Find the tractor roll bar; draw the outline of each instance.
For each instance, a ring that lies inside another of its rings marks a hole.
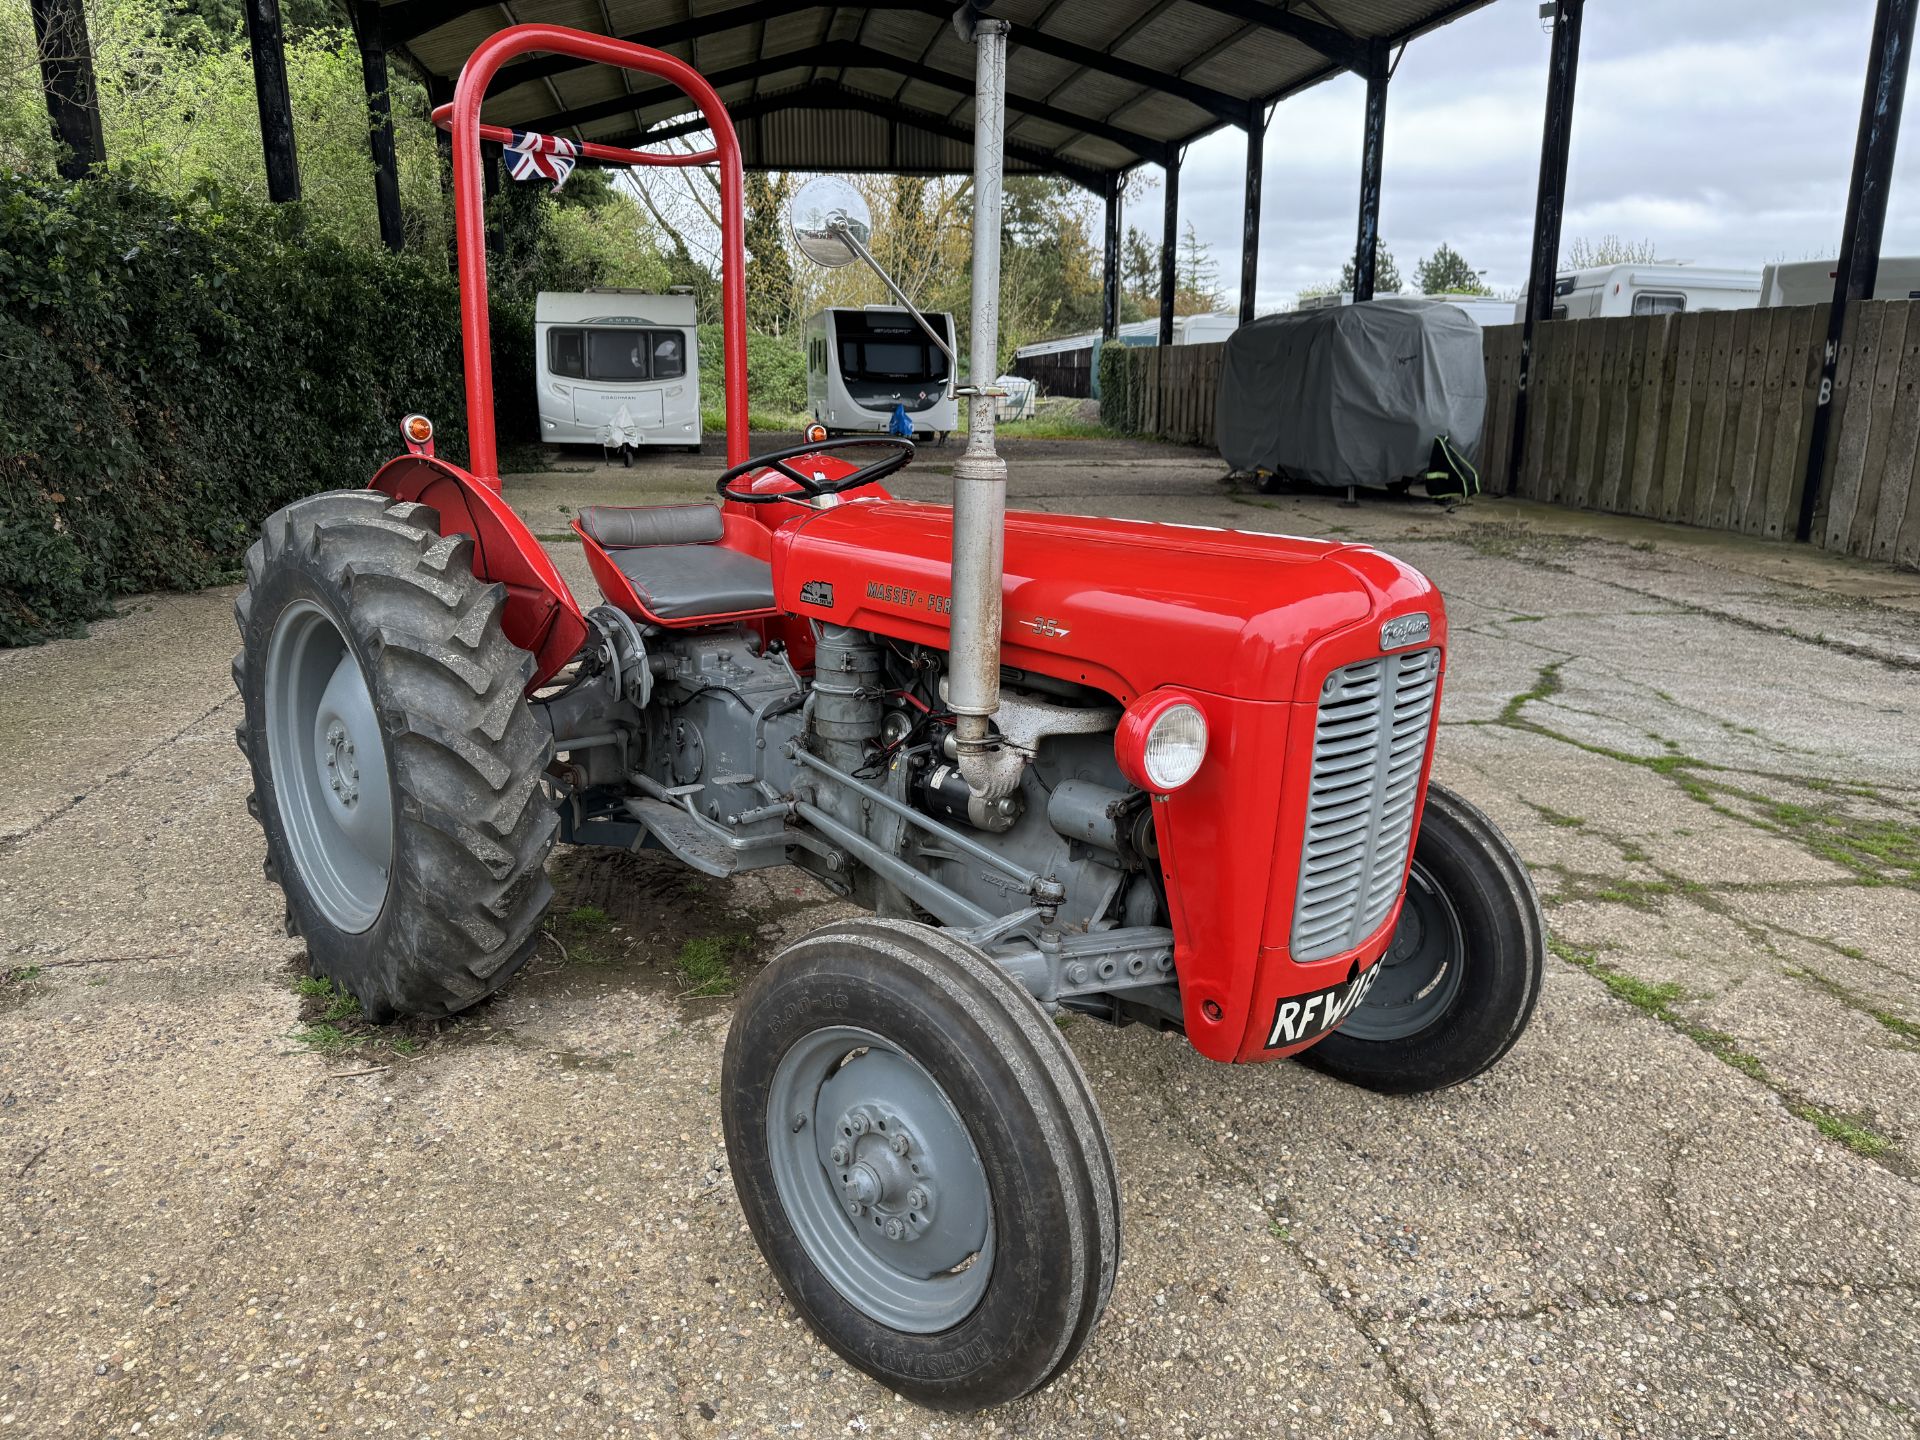
[[[471,473],[486,486],[500,490],[493,402],[480,141],[510,141],[509,130],[480,122],[480,110],[492,80],[505,62],[537,50],[653,75],[677,85],[700,112],[715,140],[711,149],[685,154],[650,152],[586,142],[580,145],[581,157],[625,166],[701,166],[718,163],[721,173],[721,291],[727,459],[730,467],[748,459],[744,261],[744,192],[741,153],[735,130],[716,92],[699,73],[675,57],[641,45],[553,25],[524,23],[498,32],[478,45],[461,71],[453,101],[434,110],[433,121],[453,136],[455,214]]]

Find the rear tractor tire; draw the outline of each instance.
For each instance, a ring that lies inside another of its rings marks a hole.
[[[552,742],[523,699],[535,663],[500,628],[505,588],[474,577],[470,537],[440,535],[437,511],[368,490],[323,493],[297,501],[272,515],[246,557],[247,586],[234,607],[242,642],[232,670],[246,713],[235,735],[251,767],[254,787],[247,806],[266,832],[265,873],[285,892],[287,933],[305,938],[312,971],[357,997],[367,1018],[440,1017],[465,1009],[496,989],[526,964],[552,891],[543,869],[559,820],[541,785]]]
[[[1300,1055],[1301,1062],[1344,1081],[1382,1093],[1413,1094],[1442,1089],[1472,1079],[1503,1058],[1526,1028],[1539,995],[1545,961],[1545,926],[1536,894],[1523,862],[1492,820],[1464,799],[1438,784],[1430,785],[1396,933],[1365,999],[1339,1029]]]
[[[776,957],[742,997],[727,1040],[721,1092],[729,1165],[750,1228],[780,1287],[825,1344],[896,1393],[937,1409],[970,1410],[1010,1401],[1045,1385],[1071,1363],[1095,1327],[1109,1297],[1119,1258],[1119,1196],[1110,1147],[1079,1065],[1057,1029],[1027,991],[979,951],[929,926],[876,918],[816,931]]]

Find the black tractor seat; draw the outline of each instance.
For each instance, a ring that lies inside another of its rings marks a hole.
[[[587,506],[577,516],[581,530],[602,547],[633,588],[646,609],[661,620],[682,620],[773,609],[774,597],[770,563],[720,545],[724,528],[719,508],[699,503],[637,507]]]

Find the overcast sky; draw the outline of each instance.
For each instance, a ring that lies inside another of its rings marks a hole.
[[[1872,0],[1587,0],[1563,244],[1578,236],[1653,240],[1663,258],[1756,268],[1769,261],[1835,255],[1865,74]],[[1410,44],[1389,90],[1381,232],[1410,286],[1414,263],[1444,240],[1463,253],[1497,290],[1524,282],[1537,177],[1549,42],[1534,0],[1499,0]],[[1335,278],[1354,245],[1364,84],[1343,76],[1280,104],[1267,132],[1258,296],[1262,312],[1288,307],[1298,287]],[[1190,148],[1181,177],[1182,224],[1190,217],[1218,259],[1228,308],[1237,305],[1245,145],[1241,131],[1217,132]],[[1920,83],[1917,78],[1903,131],[1883,253],[1920,255]],[[1161,225],[1160,172],[1150,168],[1151,191],[1128,208],[1127,222],[1158,240]]]

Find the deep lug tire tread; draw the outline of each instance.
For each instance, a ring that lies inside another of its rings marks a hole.
[[[1523,860],[1492,820],[1464,798],[1438,784],[1430,784],[1414,857],[1450,897],[1459,916],[1470,956],[1462,990],[1450,1008],[1421,1033],[1393,1041],[1369,1041],[1336,1032],[1299,1055],[1301,1062],[1333,1077],[1384,1094],[1419,1094],[1463,1083],[1490,1069],[1514,1047],[1530,1020],[1544,977],[1546,931],[1539,900]]]
[[[247,713],[235,736],[254,773],[248,809],[267,834],[265,874],[286,892],[288,933],[306,938],[313,970],[356,996],[370,1019],[445,1016],[475,1004],[517,972],[531,955],[552,892],[543,867],[557,835],[558,817],[540,785],[552,743],[523,699],[535,662],[500,629],[505,589],[473,575],[471,538],[440,535],[437,511],[367,489],[307,496],[270,516],[245,559],[246,586],[234,605],[243,644],[232,670]],[[362,935],[341,934],[315,909],[293,869],[279,830],[266,747],[262,663],[277,617],[289,599],[316,599],[344,633],[367,673],[387,743],[396,821],[392,890],[378,921]]]
[[[1051,1020],[1027,991],[978,950],[934,928],[910,922],[862,918],[818,930],[777,955],[742,996],[729,1034],[723,1070],[723,1117],[731,1167],[749,1224],[783,1291],[820,1337],[843,1357],[899,1393],[936,1409],[970,1410],[1013,1400],[1049,1383],[1071,1363],[1092,1333],[1108,1300],[1119,1261],[1119,1195],[1111,1148],[1079,1065]],[[872,1323],[846,1303],[813,1264],[787,1224],[766,1161],[765,1114],[752,1106],[780,1058],[761,1049],[761,1029],[777,1025],[800,987],[843,976],[845,992],[863,1002],[896,1003],[902,979],[953,1016],[952,1036],[966,1035],[966,1054],[975,1068],[997,1070],[1008,1105],[1022,1099],[1044,1138],[1039,1146],[1061,1187],[1063,1232],[1057,1245],[1067,1320],[1043,1339],[1000,1336],[1009,1350],[963,1375],[914,1370],[911,1356],[939,1353],[949,1336],[903,1336]]]

